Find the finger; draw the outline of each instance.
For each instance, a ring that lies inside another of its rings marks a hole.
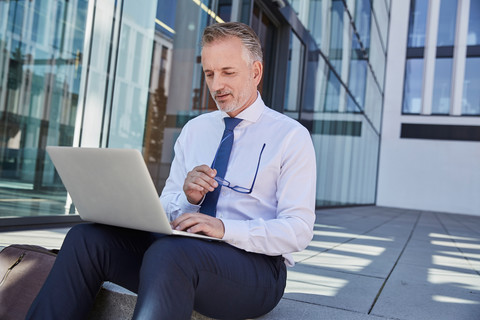
[[[213,190],[209,187],[216,188],[219,184],[213,179],[216,175],[216,170],[212,169],[205,165],[195,167],[195,168],[187,174],[186,181],[187,183],[191,183],[199,185],[207,190],[211,191]]]
[[[186,213],[184,214],[183,214],[171,222],[171,225],[173,229],[177,229],[177,228],[180,224],[186,220],[190,219],[193,215],[198,214],[196,213]]]
[[[213,191],[216,187],[214,183],[211,183],[212,180],[216,182],[216,181],[208,177],[200,177],[196,176],[198,177],[191,177],[187,178],[185,182],[185,186],[184,190],[188,192],[189,190],[193,190],[205,193],[209,191]]]
[[[224,232],[224,226],[222,221],[218,219],[212,217],[212,218],[193,225],[190,227],[186,229],[186,231],[191,233],[202,234],[220,239],[223,238]]]
[[[214,178],[216,174],[216,170],[209,167],[210,166],[205,165],[201,165],[196,167],[191,171],[193,171],[197,172],[202,173],[210,177],[210,178]]]
[[[202,224],[209,224],[209,220],[214,219],[213,217],[199,213],[195,213],[197,214],[185,214],[178,218],[174,221],[175,229],[177,230],[190,232],[195,233],[194,231],[190,231],[191,228]]]
[[[209,219],[213,219],[213,217],[200,213],[185,213],[173,221],[171,222],[172,228],[183,231],[197,224],[202,223],[206,223]]]

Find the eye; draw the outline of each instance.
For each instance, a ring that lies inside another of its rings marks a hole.
[[[213,76],[213,73],[205,73],[205,77],[209,78]]]

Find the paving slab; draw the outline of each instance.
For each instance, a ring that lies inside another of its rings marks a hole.
[[[358,275],[350,273],[334,271],[307,266],[303,264],[299,264],[288,271],[288,277],[287,286],[285,290],[284,298],[293,300],[302,301],[314,304],[326,306],[367,314],[373,302],[383,283],[383,279]]]
[[[387,316],[403,320],[471,320],[480,318],[480,277],[477,273],[461,272],[440,266],[434,267],[428,267],[399,262],[387,282],[372,311],[372,315]]]
[[[453,270],[461,270],[462,272],[469,273],[479,274],[480,266],[480,249],[473,252],[469,252],[465,253],[461,251],[456,247],[456,243],[448,239],[444,239],[440,241],[433,240],[428,242],[415,240],[410,241],[403,254],[400,260],[401,263],[406,263],[421,267],[447,267]]]
[[[375,316],[357,312],[313,304],[308,303],[301,301],[292,300],[284,298],[274,310],[268,314],[257,319],[261,320],[296,319],[309,319],[348,320],[388,320],[393,318],[379,316]]]
[[[4,247],[13,244],[33,244],[45,247],[49,249],[59,249],[63,242],[65,236],[69,229],[70,228],[58,228],[54,229],[32,230],[16,231],[0,232],[0,246]]]

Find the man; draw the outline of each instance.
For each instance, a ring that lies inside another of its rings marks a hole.
[[[302,250],[309,244],[313,234],[315,195],[315,158],[311,139],[307,130],[295,121],[266,107],[257,90],[263,71],[261,46],[257,37],[251,28],[241,23],[225,23],[210,26],[205,29],[202,41],[202,64],[208,87],[219,111],[201,115],[186,124],[175,145],[175,156],[167,182],[160,199],[175,229],[204,234],[224,241],[208,241],[184,237],[174,237],[96,224],[77,225],[68,233],[54,267],[39,295],[30,309],[28,319],[83,319],[88,313],[103,281],[111,281],[139,293],[133,319],[189,319],[193,309],[207,316],[219,319],[236,319],[255,318],[267,313],[276,306],[283,294],[286,281],[286,265],[294,265],[289,253]]]

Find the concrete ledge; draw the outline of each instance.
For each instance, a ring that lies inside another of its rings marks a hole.
[[[105,282],[98,294],[93,308],[88,320],[129,320],[132,318],[135,305],[138,297],[132,292],[112,283]],[[214,319],[206,317],[194,311],[190,320],[214,320]]]

